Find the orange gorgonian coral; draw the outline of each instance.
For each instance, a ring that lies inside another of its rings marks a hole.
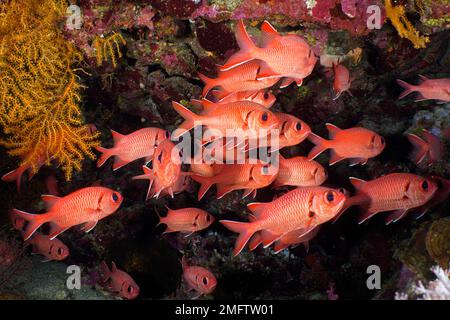
[[[390,0],[384,0],[385,8],[387,17],[389,18],[392,24],[396,29],[400,37],[409,39],[413,44],[415,48],[425,48],[427,43],[430,41],[428,37],[424,36],[421,36],[411,23],[406,17],[405,8],[401,5],[393,6]]]
[[[83,87],[80,83],[74,67],[82,58],[73,44],[66,40],[59,29],[68,5],[66,1],[58,0],[14,0],[0,3],[0,123],[6,136],[0,143],[9,149],[9,153],[22,159],[22,165],[28,165],[35,174],[41,164],[50,164],[54,159],[62,168],[68,181],[72,178],[73,170],[80,170],[82,160],[87,156],[94,159],[92,148],[98,145],[98,133],[92,133],[84,122],[80,108],[81,98],[80,93]]]
[[[96,36],[92,44],[95,50],[97,62],[98,66],[102,65],[104,62],[108,61],[108,57],[110,58],[112,63],[113,67],[116,67],[117,63],[117,59],[122,57],[122,53],[120,49],[120,45],[125,45],[126,41],[120,33],[115,33],[115,32],[111,35],[106,37],[102,37]]]

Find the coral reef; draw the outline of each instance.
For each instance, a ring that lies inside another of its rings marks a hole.
[[[81,57],[74,45],[64,38],[58,28],[58,23],[63,18],[67,5],[65,1],[50,0],[46,1],[13,1],[0,3],[0,94],[1,100],[0,107],[1,113],[0,122],[7,137],[1,141],[11,155],[20,157],[23,165],[29,165],[35,173],[40,165],[56,161],[62,166],[67,180],[71,179],[74,170],[81,170],[81,163],[85,156],[95,158],[91,150],[97,143],[97,134],[91,132],[84,123],[80,108],[82,88],[74,66],[80,61]]]
[[[98,66],[101,66],[103,62],[105,62],[110,59],[114,69],[117,65],[117,59],[121,58],[122,56],[120,45],[126,45],[126,41],[120,33],[114,33],[111,35],[103,38],[97,35],[94,40],[92,45],[94,48],[96,56]]]

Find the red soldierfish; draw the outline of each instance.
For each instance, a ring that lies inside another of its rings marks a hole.
[[[145,174],[133,177],[133,180],[145,179],[150,181],[150,182],[146,198],[152,197],[159,198],[160,194],[165,191],[173,197],[174,193],[174,188],[176,185],[180,176],[187,174],[181,172],[181,158],[179,149],[174,144],[174,143],[167,139],[162,142],[156,149],[152,163],[152,169],[146,166],[142,167]]]
[[[198,192],[198,199],[200,201],[213,184],[217,184],[217,197],[220,199],[226,194],[234,190],[245,189],[244,193],[244,197],[255,191],[255,189],[264,187],[272,183],[276,176],[277,170],[268,164],[258,163],[254,164],[247,163],[243,164],[231,164],[223,165],[215,164],[214,169],[218,173],[211,177],[206,177],[198,175],[193,175],[192,180],[199,182],[201,186]],[[216,169],[216,167],[220,167],[220,169]]]
[[[301,187],[314,186],[319,186],[326,180],[327,174],[322,165],[313,160],[309,160],[305,157],[300,157],[300,156],[287,159],[279,155],[279,169],[278,174],[274,183],[274,187],[287,186],[297,186]]]
[[[271,78],[262,80],[256,80],[261,67],[261,61],[253,60],[226,71],[219,71],[217,78],[213,79],[207,77],[201,74],[199,74],[200,79],[205,83],[205,87],[203,89],[203,98],[207,95],[210,90],[216,87],[220,87],[222,92],[226,96],[235,92],[250,91],[256,91],[270,87],[276,83],[279,79],[275,78]]]
[[[426,130],[422,130],[422,134],[425,139],[422,139],[416,135],[410,133],[406,134],[407,137],[411,144],[413,145],[414,149],[411,155],[412,160],[415,164],[419,164],[427,158],[426,164],[430,165],[435,162],[442,160],[444,149],[442,144],[439,138]]]
[[[330,157],[329,164],[333,165],[338,162],[345,159],[349,159],[351,166],[358,164],[365,164],[369,158],[375,157],[381,153],[385,147],[385,142],[383,137],[372,131],[361,127],[356,127],[348,129],[341,129],[331,124],[327,123],[326,125],[329,132],[330,140],[326,140],[312,133],[307,138],[316,145],[310,152],[308,156],[308,160],[312,160],[325,150],[330,149]]]
[[[43,255],[45,258],[44,262],[53,260],[60,261],[66,259],[69,255],[69,250],[67,246],[63,242],[58,239],[54,239],[52,240],[47,236],[39,233],[35,233],[32,237],[25,241],[26,246],[30,245],[32,248],[32,253],[37,254]]]
[[[235,131],[242,130],[243,135],[250,130],[253,133],[259,133],[259,130],[269,130],[277,126],[278,120],[274,114],[261,105],[251,101],[241,101],[222,104],[216,104],[204,99],[202,102],[204,110],[201,115],[197,115],[182,105],[176,102],[172,103],[174,108],[185,120],[173,134],[175,140],[179,137],[196,126],[202,125],[208,127],[208,129],[215,130],[223,137],[227,137],[227,130],[233,130],[233,132],[236,135]]]
[[[215,103],[227,103],[246,100],[254,102],[260,104],[266,108],[270,108],[276,101],[276,97],[272,93],[265,90],[253,91],[245,91],[237,92],[230,94],[226,95],[223,91],[217,90],[212,90],[213,96],[219,100]]]
[[[168,211],[166,217],[159,217],[161,221],[157,224],[166,224],[167,227],[164,233],[181,232],[190,234],[207,228],[214,222],[214,217],[206,211],[196,208],[185,208],[177,210],[173,210],[167,207]]]
[[[376,214],[380,212],[394,211],[386,217],[386,223],[396,222],[412,209],[423,205],[429,201],[433,196],[437,189],[436,183],[431,180],[414,174],[404,173],[392,173],[370,181],[366,181],[351,177],[350,181],[356,190],[355,196],[349,198],[344,209],[340,214],[347,208],[354,205],[359,205],[363,214],[359,217],[359,223],[362,223]]]
[[[240,50],[229,58],[227,62],[220,69],[223,71],[231,69],[255,59],[264,61],[258,74],[258,80],[269,78],[277,78],[286,77],[287,79],[283,80],[282,87],[289,85],[292,81],[296,81],[297,85],[301,85],[304,78],[311,74],[317,59],[306,41],[300,37],[292,34],[283,36],[279,34],[269,22],[264,21],[261,27],[261,34],[260,41],[261,47],[257,47],[250,38],[246,31],[242,19],[237,23],[236,32],[236,37]]]
[[[43,195],[42,198],[46,204],[47,212],[43,214],[31,214],[15,209],[12,210],[12,215],[23,219],[27,221],[24,234],[24,240],[28,240],[41,225],[48,222],[50,223],[50,233],[49,238],[53,239],[63,232],[75,225],[83,224],[82,230],[89,233],[96,225],[98,221],[114,213],[121,205],[123,198],[120,193],[108,188],[100,187],[87,187],[78,190],[64,197],[59,197],[48,195]]]
[[[169,138],[169,132],[159,128],[150,127],[137,130],[127,135],[123,135],[111,130],[114,141],[114,147],[110,149],[99,147],[95,148],[103,154],[98,159],[97,167],[101,167],[110,157],[115,156],[113,167],[114,171],[124,166],[129,163],[141,158],[145,158],[146,162],[150,161],[153,157],[154,151],[159,144],[164,140]]]
[[[424,76],[419,75],[421,82],[419,85],[412,85],[405,82],[401,80],[397,79],[397,83],[405,89],[398,98],[400,99],[413,92],[419,92],[418,97],[416,101],[419,101],[433,99],[447,102],[450,101],[450,78],[434,79],[429,79]]]
[[[115,294],[123,298],[130,300],[137,298],[140,292],[140,288],[139,287],[129,274],[117,268],[116,264],[112,261],[112,266],[110,270],[108,266],[104,260],[100,266],[101,271],[102,275],[101,284],[107,286],[108,290]]]
[[[251,223],[223,220],[219,221],[231,231],[239,233],[234,250],[234,255],[238,255],[255,232],[260,232],[263,245],[266,248],[286,234],[294,230],[303,229],[303,233],[298,236],[301,236],[307,233],[319,225],[326,222],[339,213],[343,206],[346,198],[344,194],[337,190],[323,187],[305,187],[295,189],[268,203],[252,203],[247,206],[252,212]]]
[[[3,175],[1,179],[6,182],[12,182],[16,181],[17,189],[20,193],[21,182],[23,174],[27,171],[28,171],[28,180],[31,180],[32,178],[39,169],[45,164],[47,157],[44,152],[38,159],[34,167],[31,164],[27,163],[20,165],[18,168]]]
[[[217,286],[217,280],[215,276],[207,269],[199,266],[189,266],[186,261],[184,257],[182,258],[183,278],[191,290],[195,290],[199,295],[199,296],[204,295],[211,294]]]
[[[350,93],[349,88],[350,90],[351,81],[349,71],[344,65],[338,64],[333,64],[334,76],[333,88],[335,93],[335,97],[332,99],[334,100],[338,99],[343,92],[347,92]]]
[[[414,212],[418,214],[415,219],[417,219],[424,215],[428,210],[442,203],[449,197],[450,193],[450,181],[441,177],[437,176],[432,176],[428,178],[435,183],[437,187],[437,190],[428,202],[421,206],[413,209]]]

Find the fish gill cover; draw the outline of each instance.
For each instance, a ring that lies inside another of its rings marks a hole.
[[[48,0],[0,0],[0,106],[2,182],[0,221],[0,299],[359,299],[437,299],[448,297],[449,239],[449,166],[450,73],[448,1],[338,0],[168,0],[134,1],[90,0],[70,1]],[[80,269],[81,291],[65,286],[69,273]],[[229,151],[244,158],[244,163],[221,163]],[[380,284],[368,285],[372,269],[381,271]],[[208,154],[213,163],[197,157]]]

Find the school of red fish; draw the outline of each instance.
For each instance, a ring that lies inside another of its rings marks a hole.
[[[273,245],[273,251],[277,253],[292,246],[303,244],[308,248],[308,242],[315,237],[324,223],[337,220],[345,210],[356,205],[361,212],[359,223],[363,223],[378,213],[387,212],[386,223],[394,223],[411,212],[419,216],[448,198],[450,181],[441,177],[424,177],[409,173],[391,173],[369,181],[349,177],[355,191],[351,197],[346,190],[326,187],[327,171],[319,162],[312,160],[329,149],[329,165],[346,160],[350,166],[363,165],[381,153],[387,145],[385,139],[377,133],[363,127],[343,128],[327,123],[328,139],[315,135],[304,121],[292,115],[270,111],[277,98],[268,89],[275,85],[284,88],[294,83],[300,87],[313,70],[318,60],[305,40],[296,34],[279,34],[267,20],[262,25],[259,39],[250,38],[242,20],[237,23],[236,38],[240,49],[218,68],[217,78],[198,75],[205,84],[202,99],[193,101],[189,104],[203,110],[197,115],[188,106],[174,101],[173,108],[185,120],[172,134],[161,128],[144,128],[126,135],[112,131],[114,146],[110,149],[99,147],[98,167],[103,166],[111,156],[115,158],[111,169],[117,170],[131,162],[144,158],[143,173],[132,180],[150,180],[146,199],[175,195],[188,189],[192,179],[199,183],[198,201],[215,185],[218,199],[233,191],[242,190],[242,197],[256,196],[257,190],[271,185],[275,188],[297,187],[267,203],[248,203],[248,222],[225,220],[218,221],[229,230],[238,234],[233,254],[238,255],[248,243],[250,252],[260,246],[267,248]],[[42,214],[33,214],[17,209],[11,210],[11,218],[14,228],[20,231],[26,244],[32,247],[32,252],[43,256],[45,260],[62,260],[70,256],[69,248],[56,237],[63,232],[79,224],[84,232],[92,231],[99,221],[115,213],[122,204],[123,198],[119,192],[100,186],[90,186],[61,197],[54,195],[42,195],[47,211]],[[208,228],[216,221],[215,217],[202,209],[192,207],[167,210],[158,223],[166,225],[165,233],[179,232],[188,235]],[[131,277],[112,262],[110,269],[105,261],[101,264],[102,284],[115,295],[125,299],[135,299],[139,294],[139,287]],[[414,149],[411,160],[415,163],[431,164],[443,158],[443,147],[438,137],[425,130],[417,134],[406,134]],[[183,152],[174,141],[197,126],[214,133],[196,142],[202,151],[209,153],[211,162],[202,159],[191,164],[189,172],[182,172]],[[401,80],[396,80],[405,89],[400,98],[414,92],[419,92],[418,100],[431,99],[450,102],[450,79],[429,79],[420,75],[421,85],[411,85]],[[183,255],[182,262],[183,278],[189,290],[194,290],[197,296],[210,294],[217,286],[216,276],[205,267],[189,265]],[[350,93],[352,79],[348,69],[342,64],[333,64],[335,100],[345,92]],[[284,158],[277,152],[281,149],[299,144],[308,139],[315,145],[307,156]],[[258,148],[264,147],[277,156],[278,163],[262,160],[250,161],[255,140]],[[29,167],[23,166],[1,177],[5,181],[16,182],[19,190],[23,173],[29,170],[28,179],[33,175]],[[240,151],[244,160],[239,163],[223,163],[229,154],[237,155]],[[48,235],[37,231],[42,225],[49,223]]]

